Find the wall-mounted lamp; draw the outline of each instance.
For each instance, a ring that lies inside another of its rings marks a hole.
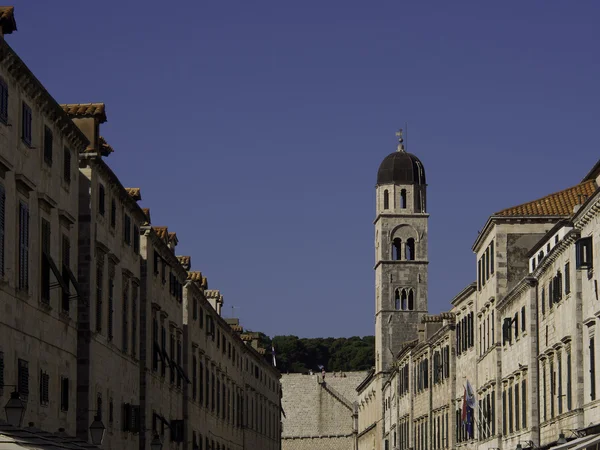
[[[566,444],[567,442],[565,435],[562,431],[559,433],[559,437],[557,441],[557,444]]]
[[[163,444],[158,433],[155,432],[153,439],[150,444],[150,449],[153,450],[162,450]]]
[[[94,419],[89,428],[90,433],[90,437],[92,444],[97,445],[101,445],[102,443],[106,428],[102,422],[100,417],[97,413]]]
[[[523,441],[523,443],[526,447],[527,448],[532,449],[536,449],[539,447],[536,447],[533,441],[529,440],[530,441]],[[521,445],[521,441],[519,441],[519,442],[517,445],[516,450],[523,450],[523,446]]]
[[[16,389],[12,392],[9,400],[5,406],[5,410],[7,421],[9,424],[15,427],[21,427],[23,420],[25,412],[25,405],[21,399],[19,394],[17,390],[16,391],[17,385],[2,385],[1,387],[13,387]]]

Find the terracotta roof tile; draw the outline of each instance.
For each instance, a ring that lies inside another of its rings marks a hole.
[[[527,203],[502,210],[494,214],[494,216],[569,216],[573,214],[573,210],[576,205],[582,204],[586,197],[591,196],[595,191],[597,187],[594,181],[590,180],[562,191],[551,194],[539,199]]]
[[[168,227],[164,227],[160,226],[162,227],[152,227],[158,236],[162,239],[166,240],[168,235]]]
[[[14,18],[14,6],[0,6],[0,25],[4,34],[11,34],[12,32],[17,30],[16,22]]]
[[[114,150],[112,146],[107,143],[105,139],[101,136],[100,135],[99,141],[100,149],[100,153],[104,156],[109,156],[112,152],[113,154]]]
[[[149,208],[142,208],[143,213],[146,215],[147,221],[149,223],[151,223],[150,210]]]
[[[202,277],[202,281],[201,286],[203,289],[208,289],[208,282],[207,277]]]
[[[252,336],[248,334],[241,334],[240,337],[244,342],[247,342],[252,341]]]
[[[89,117],[96,117],[100,120],[100,124],[106,122],[107,120],[104,103],[79,103],[77,104],[61,104],[61,106],[65,112],[69,115],[74,118]]]
[[[142,200],[141,195],[141,189],[139,188],[125,188],[129,196],[133,198],[133,200],[138,201]]]
[[[243,327],[240,325],[232,325],[230,326],[233,331],[238,333],[242,333],[243,331]]]
[[[177,258],[180,264],[185,267],[189,267],[191,264],[191,257],[189,256],[177,256]]]
[[[203,279],[202,273],[198,271],[188,271],[187,277],[187,281],[188,280],[196,282],[201,282]]]
[[[175,232],[170,232],[168,233],[169,241],[174,241],[178,242],[177,236]]]

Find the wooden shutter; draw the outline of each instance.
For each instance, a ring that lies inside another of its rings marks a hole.
[[[71,154],[70,149],[69,149],[65,147],[63,151],[63,179],[66,183],[70,183],[71,181]]]
[[[5,81],[0,77],[0,120],[4,123],[8,123],[8,87]]]
[[[69,379],[65,377],[64,376],[61,380],[61,410],[64,411],[68,411],[69,407]]]
[[[28,362],[19,358],[18,363],[18,393],[26,397],[29,393],[29,381]]]
[[[19,289],[28,289],[28,260],[29,228],[29,217],[28,206],[24,202],[20,202],[19,207]]]
[[[0,392],[1,394],[4,384],[4,353],[0,351]]]
[[[44,129],[44,147],[43,149],[45,162],[49,165],[52,165],[53,149],[53,136],[52,132],[49,128],[45,126]]]
[[[124,403],[122,406],[122,430],[124,431],[128,431],[130,430],[131,422],[132,422],[131,415],[131,405],[128,403]]]

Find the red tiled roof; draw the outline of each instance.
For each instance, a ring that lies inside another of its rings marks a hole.
[[[75,118],[88,117],[97,117],[102,124],[107,121],[104,103],[78,103],[76,104],[62,104],[60,105],[67,114]]]
[[[177,256],[177,258],[179,262],[182,266],[189,266],[191,263],[191,257],[189,256]],[[188,274],[188,280],[189,278],[189,272]]]
[[[597,188],[593,179],[561,191],[546,196],[536,200],[496,212],[493,216],[569,216],[573,214],[573,210],[575,206],[583,203],[587,197],[591,196]]]
[[[188,280],[196,282],[201,282],[203,279],[202,273],[198,271],[188,271],[187,278]]]
[[[158,236],[162,239],[166,240],[168,236],[168,227],[156,226],[154,227],[152,227]]]
[[[142,200],[141,199],[141,189],[139,188],[125,188],[125,189],[130,197],[131,197],[136,201]]]

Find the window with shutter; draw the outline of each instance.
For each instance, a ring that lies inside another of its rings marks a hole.
[[[3,393],[4,381],[4,354],[1,350],[0,353],[0,397]]]
[[[49,257],[51,237],[50,224],[47,220],[42,218],[41,221],[41,247],[42,251],[41,260],[41,302],[48,304],[50,300],[50,265],[48,255]]]
[[[24,101],[22,104],[22,122],[21,126],[22,140],[29,148],[32,144],[32,112],[30,107]]]
[[[65,377],[61,378],[61,410],[64,411],[68,411],[69,409],[69,379]]]
[[[18,384],[17,389],[20,395],[27,397],[29,393],[29,379],[28,362],[22,359],[18,359]]]
[[[132,420],[131,413],[131,405],[128,403],[124,403],[122,406],[122,430],[125,431],[130,431],[131,429],[131,424]]]
[[[525,311],[525,307],[524,305],[521,309],[521,330],[524,332],[526,330],[525,317],[526,312]]]
[[[587,237],[579,239],[576,243],[576,269],[591,269],[593,266],[593,262],[592,237]]]
[[[19,289],[28,290],[29,246],[29,216],[28,205],[21,201],[19,204]]]
[[[518,337],[519,331],[518,321],[519,322],[518,316],[519,316],[518,312],[516,313],[515,313],[513,321],[514,323],[514,333],[515,341]]]
[[[107,326],[108,340],[113,340],[114,310],[114,297],[113,299],[114,291],[114,280],[111,275],[109,279],[108,294],[108,324]]]
[[[40,404],[43,405],[47,405],[49,402],[49,376],[46,372],[42,371],[40,371]]]
[[[565,265],[564,269],[565,271],[565,293],[566,295],[570,293],[570,264],[568,261]]]
[[[70,241],[67,235],[62,235],[62,275],[64,283],[67,287],[70,285],[70,278],[68,273],[70,266],[70,255],[71,251],[70,246]],[[70,309],[70,294],[69,290],[62,289],[62,312],[68,313]]]
[[[63,150],[63,179],[68,185],[71,181],[71,150],[65,147]]]
[[[44,144],[43,148],[44,160],[46,164],[50,166],[52,165],[53,149],[53,134],[51,130],[46,126],[44,128]]]
[[[131,332],[132,356],[136,358],[137,352],[137,313],[138,291],[138,287],[135,283],[132,286],[132,325]]]
[[[129,351],[129,291],[128,280],[125,278],[123,278],[123,293],[122,300],[123,298],[122,309],[122,350],[125,354]]]
[[[135,254],[139,254],[140,246],[140,233],[138,225],[134,225],[133,230],[133,249]]]
[[[124,241],[126,245],[131,245],[131,220],[130,216],[125,214],[124,217],[123,224]]]
[[[103,300],[103,266],[97,267],[96,280],[96,310],[95,314],[96,326],[96,332],[101,334],[102,328],[102,322]]]
[[[136,433],[140,432],[140,406],[138,405],[132,405],[131,410],[131,416],[132,418],[130,431],[134,433]]]
[[[99,183],[98,192],[98,211],[100,215],[104,216],[105,214],[105,189],[104,185],[100,184]]]
[[[5,272],[5,243],[5,209],[6,199],[5,190],[4,186],[0,184],[0,277],[4,276]]]
[[[8,87],[4,79],[0,78],[0,122],[5,123],[3,124],[8,124]]]
[[[111,425],[114,421],[114,404],[112,396],[109,400],[109,412],[108,410],[109,418],[109,423],[111,423]]]

